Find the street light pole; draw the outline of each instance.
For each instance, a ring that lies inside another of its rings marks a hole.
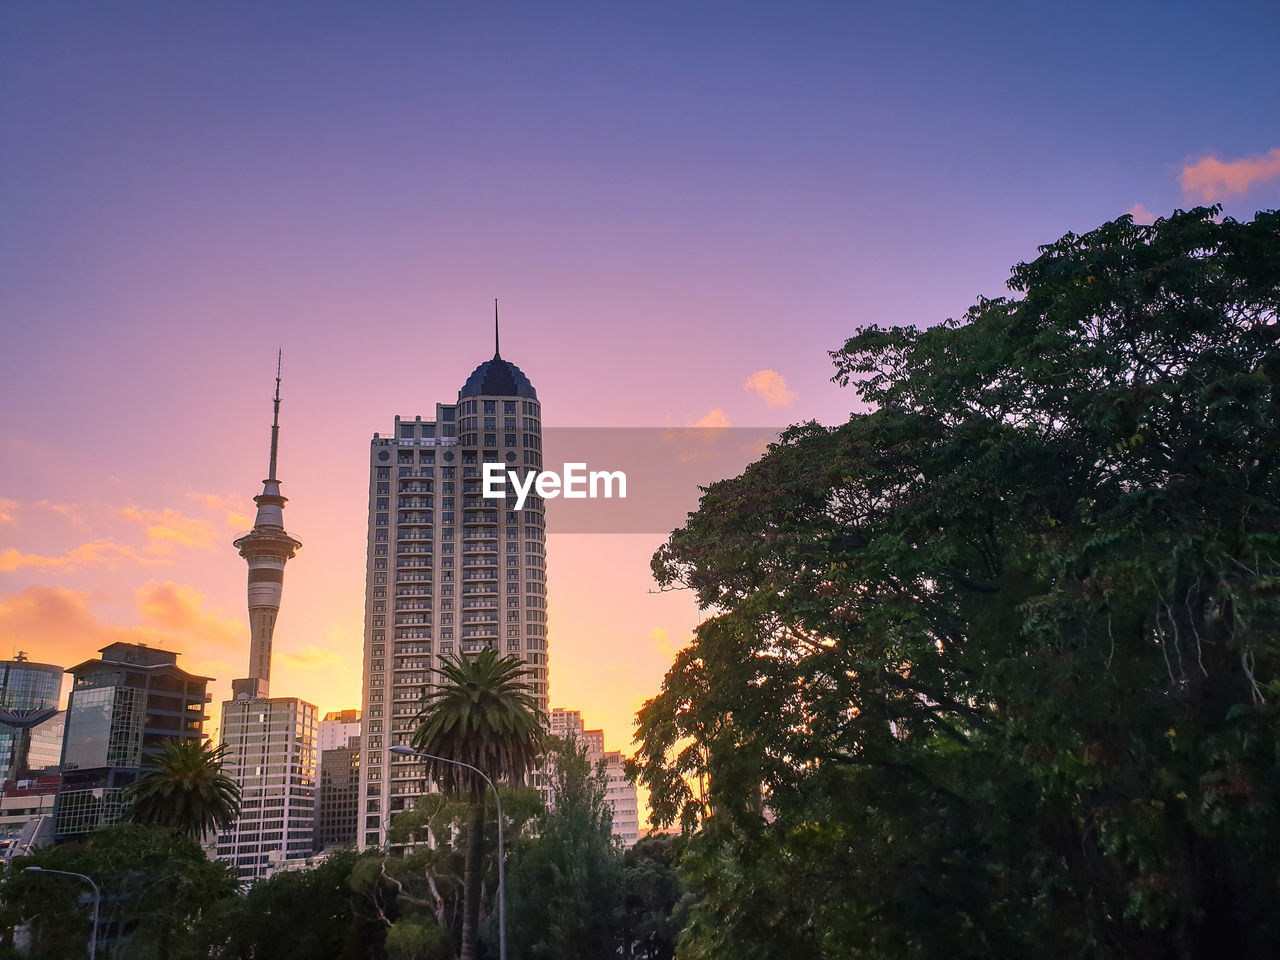
[[[469,769],[481,776],[493,791],[497,808],[498,834],[498,888],[499,910],[499,942],[500,960],[506,960],[507,954],[506,950],[504,840],[503,817],[499,793],[495,784],[482,770],[468,763],[425,753],[406,745],[397,745],[389,748],[390,753],[402,756],[413,756],[452,764]]]
[[[79,879],[88,883],[94,891],[94,899],[91,934],[89,948],[89,960],[96,960],[96,946],[101,896],[98,886],[91,878],[83,874],[67,871],[48,869],[37,866],[26,867],[24,872],[57,875]]]

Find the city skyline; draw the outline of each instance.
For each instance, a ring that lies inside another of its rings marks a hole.
[[[981,13],[934,7],[901,13],[813,7],[806,17],[760,6],[605,13],[578,24],[516,11],[506,20],[467,10],[318,18],[233,6],[207,11],[8,8],[0,32],[0,184],[8,214],[0,233],[0,307],[7,343],[0,365],[0,655],[74,665],[113,641],[162,642],[223,701],[249,655],[242,563],[228,543],[251,526],[274,350],[286,352],[284,463],[288,463],[289,528],[308,544],[289,565],[290,590],[276,630],[274,688],[331,710],[359,707],[368,431],[455,391],[458,376],[489,355],[489,300],[503,299],[503,348],[539,386],[553,426],[780,426],[810,417],[835,424],[854,407],[825,356],[861,323],[935,323],[1002,289],[1009,267],[1058,237],[1131,211],[1142,218],[1209,201],[1241,220],[1280,201],[1280,138],[1257,120],[1280,112],[1273,56],[1279,28],[1261,5],[1046,11],[1034,25],[1012,6]],[[574,704],[628,753],[632,719],[699,617],[686,594],[654,594],[647,561],[662,535],[555,535],[548,552],[551,704]],[[1231,51],[1230,76],[1202,51]],[[1089,16],[1109,29],[1075,30]]]

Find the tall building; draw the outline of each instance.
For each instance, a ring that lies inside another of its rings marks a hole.
[[[177,653],[137,643],[113,643],[101,649],[99,659],[86,661],[67,670],[74,678],[66,712],[61,761],[63,780],[57,799],[55,832],[60,840],[74,837],[118,820],[126,808],[122,790],[137,779],[146,758],[159,752],[164,742],[173,739],[202,739],[209,678],[188,673],[177,666]]]
[[[328,712],[319,725],[318,748],[319,754],[315,824],[315,850],[320,851],[338,847],[355,846],[358,840],[359,814],[361,711],[356,709]]]
[[[602,729],[584,729],[580,711],[555,708],[549,713],[549,725],[551,734],[562,739],[575,740],[585,746],[588,761],[594,765],[603,760],[606,780],[606,800],[612,812],[612,833],[628,848],[639,840],[638,800],[635,785],[626,777],[625,760],[619,751],[605,751],[604,746],[604,734]]]
[[[276,474],[279,442],[280,368],[278,360],[268,476],[261,494],[254,498],[257,507],[254,528],[233,542],[248,565],[248,612],[251,635],[248,676],[232,681],[233,699],[222,703],[221,736],[225,750],[223,768],[241,787],[241,813],[231,828],[217,836],[217,857],[231,863],[245,882],[269,875],[283,862],[309,856],[314,838],[317,707],[293,697],[268,697],[272,638],[281,599],[284,566],[302,544],[287,534],[283,524],[284,497]]]
[[[12,660],[0,663],[0,781],[21,778],[31,769],[38,769],[46,765],[44,756],[33,762],[29,757],[36,728],[40,728],[56,714],[64,670],[59,666],[31,662],[21,650]],[[47,738],[48,729],[37,737],[42,745]],[[56,757],[52,762],[55,767],[59,761]]]
[[[533,495],[517,513],[513,495],[505,502],[482,497],[482,464],[494,461],[522,475],[542,467],[541,409],[534,386],[519,368],[500,356],[495,315],[495,354],[467,377],[453,402],[437,403],[432,417],[396,418],[390,437],[375,433],[370,447],[365,623],[360,848],[383,844],[390,816],[409,807],[430,788],[422,766],[412,758],[392,757],[388,747],[409,742],[421,698],[442,658],[488,649],[520,655],[530,667],[532,690],[545,707],[547,698],[545,532],[543,504]]]

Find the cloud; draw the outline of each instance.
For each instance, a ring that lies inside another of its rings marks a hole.
[[[192,587],[166,582],[148,581],[135,596],[142,623],[130,627],[104,623],[88,606],[86,592],[35,584],[12,596],[0,599],[0,635],[19,649],[24,649],[32,660],[67,666],[95,657],[99,649],[114,642],[143,643],[176,651],[189,659],[178,663],[188,670],[231,647],[239,651],[245,649],[247,628],[204,609],[204,597]]]
[[[744,383],[744,389],[756,393],[770,407],[787,407],[796,400],[798,395],[790,389],[784,376],[772,369],[762,369],[751,374]]]
[[[1153,224],[1158,215],[1148,210],[1141,203],[1137,203],[1127,210],[1126,213],[1132,216],[1135,222],[1139,224]]]
[[[1181,184],[1184,194],[1207,203],[1245,194],[1256,184],[1280,178],[1280,147],[1271,149],[1266,155],[1255,155],[1225,162],[1211,156],[1183,168],[1181,175]]]
[[[710,410],[702,417],[692,423],[691,426],[697,428],[726,428],[730,426],[730,421],[728,416],[723,409],[719,407],[715,407]]]
[[[34,585],[0,602],[0,634],[35,661],[67,666],[92,658],[100,648],[114,642],[158,642],[160,638],[150,631],[141,628],[119,627],[102,623],[88,607],[85,593],[44,585]]]
[[[170,508],[158,511],[137,508],[130,506],[119,511],[121,516],[144,527],[150,548],[156,552],[165,553],[174,545],[205,549],[213,545],[216,533],[212,525],[207,521],[191,517]]]
[[[4,498],[0,498],[0,524],[12,524],[16,522],[13,515],[16,511],[19,505],[18,501]]]
[[[158,557],[145,555],[132,546],[121,544],[109,539],[100,539],[81,544],[61,556],[23,553],[13,547],[0,552],[0,572],[12,572],[26,567],[48,571],[68,571],[87,566],[100,565],[115,567],[124,562],[154,565],[169,562]]]
[[[252,516],[242,511],[243,500],[238,497],[226,497],[215,494],[192,492],[186,492],[187,498],[203,504],[212,510],[222,513],[225,526],[231,530],[238,531],[250,528],[253,524]]]
[[[276,653],[274,659],[284,662],[295,670],[316,670],[343,666],[343,659],[339,654],[330,649],[313,645],[309,645],[296,651],[283,651]]]
[[[205,610],[205,596],[193,587],[169,581],[162,582],[151,580],[142,586],[134,596],[144,625],[190,643],[191,650],[210,646],[240,649],[247,645],[248,629],[239,619],[229,619]]]

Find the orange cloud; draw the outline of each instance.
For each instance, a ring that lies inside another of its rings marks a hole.
[[[781,407],[790,405],[796,400],[798,395],[790,389],[784,376],[772,369],[762,369],[751,374],[744,384],[744,389],[754,392],[770,407]]]
[[[1158,215],[1148,210],[1141,203],[1137,203],[1126,211],[1133,219],[1135,223],[1148,225],[1153,223]]]
[[[32,660],[69,666],[95,656],[98,649],[113,642],[137,642],[156,643],[160,638],[146,629],[104,625],[88,607],[84,593],[55,587],[34,585],[0,602],[0,634],[25,651]]]
[[[253,523],[251,516],[240,509],[243,503],[242,499],[237,497],[226,497],[215,494],[189,492],[185,495],[190,499],[202,503],[211,509],[222,513],[226,527],[231,530],[240,531],[251,527]]]
[[[238,619],[227,619],[205,610],[205,596],[195,588],[170,581],[162,582],[152,580],[143,585],[135,595],[143,625],[187,642],[186,646],[193,650],[210,646],[239,649],[247,644],[247,630]]]
[[[0,553],[0,572],[11,572],[25,567],[49,571],[68,571],[91,565],[117,566],[123,562],[146,564],[157,564],[166,562],[156,557],[144,555],[132,546],[117,543],[109,539],[99,539],[82,544],[59,556],[23,553],[12,547]]]
[[[115,642],[144,643],[180,652],[185,657],[178,664],[197,673],[220,661],[207,659],[231,648],[244,649],[247,629],[206,610],[203,594],[191,587],[168,582],[149,581],[135,594],[142,623],[128,627],[105,623],[89,608],[85,592],[36,584],[0,601],[0,636],[27,653],[32,660],[68,666],[96,657],[98,649]]]
[[[173,545],[206,549],[214,545],[215,531],[212,525],[206,521],[188,516],[170,508],[158,511],[127,507],[119,511],[121,516],[144,527],[151,548],[157,552],[166,552]]]
[[[1222,199],[1244,195],[1256,184],[1280,178],[1280,146],[1263,155],[1255,155],[1225,162],[1213,157],[1206,157],[1184,168],[1181,174],[1181,185],[1185,194],[1207,203]]]
[[[709,412],[691,424],[692,427],[701,428],[726,428],[730,426],[730,421],[728,416],[723,409],[719,407],[715,407],[708,411]]]
[[[14,500],[4,498],[0,498],[0,524],[12,524],[16,522],[13,515],[19,506],[19,502]]]

